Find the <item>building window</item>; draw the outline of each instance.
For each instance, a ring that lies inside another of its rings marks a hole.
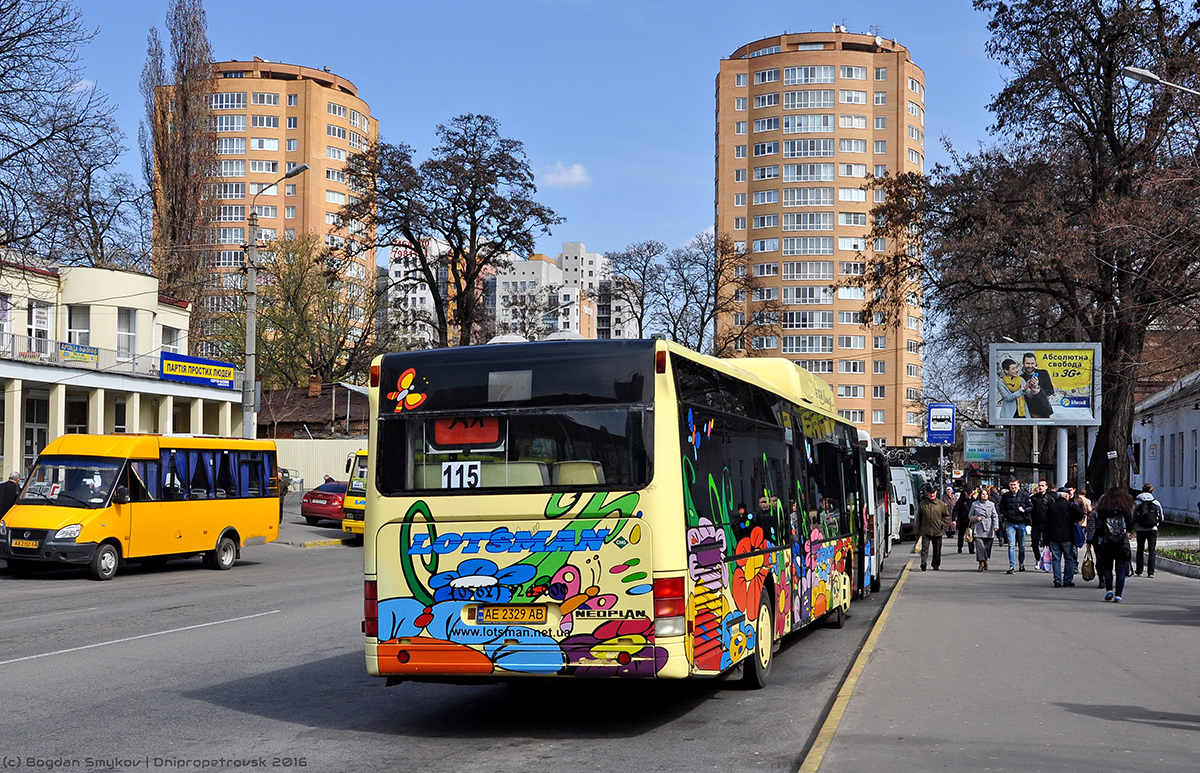
[[[844,374],[865,374],[866,370],[865,361],[855,360],[840,360],[838,363],[838,372]]]
[[[210,95],[210,109],[215,110],[245,110],[247,106],[247,93],[238,93],[228,92],[226,93],[215,93]]]
[[[278,174],[278,162],[274,161],[258,160],[252,160],[250,163],[250,173],[263,173]]]
[[[783,239],[783,252],[784,256],[815,255],[833,255],[833,237],[788,237]],[[832,270],[832,262],[829,262],[830,270]]]
[[[886,336],[875,336],[873,340],[873,348],[876,350],[886,350],[887,347],[886,342]]]
[[[772,142],[758,143],[754,144],[754,157],[778,154],[779,150],[779,144],[777,140]]]
[[[875,81],[887,81],[887,67],[875,67],[874,70],[874,77]]]
[[[919,389],[913,388],[906,388],[906,401],[911,402],[919,402],[920,398],[920,393]]]
[[[747,110],[747,98],[741,97],[735,99],[735,111],[743,111]]]
[[[873,374],[878,375],[884,375],[886,371],[886,361],[873,361]]]
[[[289,94],[287,97],[287,107],[293,107],[298,106],[298,94]]]
[[[881,424],[885,423],[885,411],[881,409],[872,410],[872,422],[875,424]]]
[[[831,89],[823,89],[821,90],[809,90],[785,92],[783,98],[783,105],[785,110],[829,109],[835,106],[835,92]]]
[[[865,276],[865,262],[857,261],[843,261],[839,263],[839,274],[846,276]]]
[[[783,124],[783,134],[807,133],[826,133],[834,131],[834,114],[810,114],[808,115],[797,115],[785,116]]]
[[[885,399],[886,395],[886,387],[882,385],[876,385],[872,387],[872,395],[873,399]]]
[[[887,92],[883,91],[878,91],[874,93],[874,104],[877,106],[882,106],[887,104]]]
[[[777,179],[779,176],[779,165],[773,165],[771,166],[755,167],[753,179],[757,181],[772,179]]]
[[[845,79],[866,80],[867,76],[867,69],[864,67],[846,66],[844,65],[839,68],[839,77]]]
[[[760,337],[754,337],[752,341],[752,345],[755,350],[771,350],[779,348],[776,336],[762,336]]]
[[[735,76],[735,87],[744,87],[748,85],[748,74],[744,73],[736,73]]]
[[[747,133],[747,121],[736,121],[735,124],[735,135],[743,135]]]
[[[780,70],[777,68],[768,70],[758,71],[754,73],[754,81],[755,85],[759,85],[772,82],[777,82],[780,78]]]
[[[811,373],[821,373],[825,374],[834,373],[833,360],[794,360],[793,362],[800,367]]]
[[[759,205],[774,204],[779,202],[779,192],[776,190],[770,190],[766,191],[757,191],[753,193],[752,201],[754,205]]]
[[[887,122],[886,117],[880,116],[874,118],[874,128],[877,130],[885,130]]]
[[[914,378],[920,378],[920,366],[915,364],[910,364],[906,366],[906,376]]]
[[[780,104],[780,98],[779,93],[758,95],[754,97],[754,108],[759,109],[777,106]]]
[[[231,114],[227,115],[219,115],[213,116],[210,123],[211,129],[215,132],[242,132],[246,131],[246,116],[243,114]]]
[[[296,216],[296,206],[286,206],[285,209],[285,219],[294,219]]]
[[[272,138],[251,138],[249,145],[250,149],[255,150],[278,151],[279,143],[278,139]]]
[[[746,158],[747,145],[736,145],[734,148],[734,157],[738,159]]]
[[[137,309],[119,308],[117,312],[117,346],[118,360],[130,360],[136,355],[137,349],[136,339],[137,329]]]
[[[734,183],[745,183],[747,180],[747,170],[743,168],[734,170]]]
[[[920,424],[920,417],[919,413],[915,412],[906,412],[906,424],[917,426],[921,425]]]
[[[828,139],[800,140],[784,141],[783,146],[783,157],[788,158],[817,157],[832,157],[835,153],[835,141],[832,138]]]
[[[839,188],[839,201],[861,202],[865,202],[866,198],[866,191],[858,188]]]
[[[866,178],[866,164],[838,164],[840,175],[844,177],[859,178]]]
[[[833,295],[832,288],[828,286],[802,286],[798,287],[782,287],[782,300],[785,305],[825,305],[833,303]]]
[[[834,84],[835,66],[827,65],[825,66],[805,66],[784,68],[784,85],[792,85],[822,83]]]
[[[755,229],[764,228],[773,228],[778,227],[778,215],[763,215],[753,217],[753,226]],[[744,217],[743,219],[743,231],[745,226]]]
[[[782,230],[787,231],[834,230],[833,212],[823,212],[821,213],[784,213],[783,218]]]
[[[788,330],[801,329],[827,329],[832,330],[834,326],[834,317],[832,311],[784,311],[783,327]]]
[[[296,196],[296,184],[285,184],[285,196]]]
[[[842,104],[852,104],[867,105],[867,91],[843,90],[839,90],[839,99]]]
[[[347,139],[347,128],[329,124],[327,126],[327,136],[328,136],[343,140]]]
[[[860,311],[838,311],[838,323],[849,325],[864,325],[864,313]],[[865,348],[865,339],[864,346]]]
[[[67,335],[68,343],[83,346],[89,346],[90,336],[90,308],[86,306],[74,306],[68,306],[68,328]]]
[[[838,336],[838,349],[865,349],[865,336],[849,335]]]
[[[294,139],[288,139],[286,142],[286,151],[293,152],[298,150],[298,140]]]
[[[906,341],[907,352],[913,354],[920,354],[920,342],[918,341],[910,339]]]
[[[774,131],[779,129],[779,120],[776,116],[772,118],[758,119],[754,120],[754,130],[756,133],[770,131]],[[740,122],[742,127],[741,133],[745,134],[745,122]]]
[[[739,206],[743,207],[746,206],[746,193],[735,193],[733,198],[734,200],[734,206]]]
[[[864,420],[864,416],[865,412],[862,410],[839,409],[837,412],[839,417],[847,421],[854,423],[862,423]]]
[[[839,151],[847,153],[866,153],[866,140],[846,139],[841,139],[839,142]]]
[[[169,326],[162,326],[162,337],[161,348],[163,352],[172,353],[179,353],[180,330]]]
[[[244,155],[246,152],[246,138],[218,138],[216,141],[216,153],[219,155]]]
[[[782,278],[787,281],[833,280],[833,261],[805,261],[803,262],[783,262]]]
[[[774,252],[779,250],[779,239],[775,238],[773,239],[764,239],[754,240],[752,246],[753,252],[757,253],[766,252]]]
[[[839,117],[839,127],[849,129],[867,129],[866,116],[860,115],[841,114]]]

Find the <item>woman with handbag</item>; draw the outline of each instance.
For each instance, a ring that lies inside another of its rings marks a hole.
[[[969,542],[969,513],[971,506],[977,498],[979,491],[971,492],[964,488],[955,505],[953,513],[957,534],[957,541],[958,553],[962,553],[965,538]]]
[[[979,498],[970,506],[969,517],[978,565],[977,571],[984,571],[988,569],[987,563],[990,556],[991,548],[995,533],[998,527],[998,513],[994,504],[990,499],[990,494],[988,488],[982,488],[979,494]]]
[[[1106,592],[1104,600],[1121,604],[1123,591],[1132,555],[1129,540],[1134,528],[1133,519],[1134,500],[1126,492],[1113,487],[1101,497],[1095,508],[1095,529],[1089,545],[1095,546],[1102,585]]]

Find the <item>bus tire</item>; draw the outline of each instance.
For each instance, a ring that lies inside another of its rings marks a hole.
[[[318,524],[321,519],[317,517],[304,517],[308,525],[314,526]]]
[[[224,534],[218,541],[216,548],[205,556],[208,568],[215,570],[223,571],[232,568],[237,556],[237,546],[235,540]]]
[[[93,580],[102,581],[108,580],[115,576],[120,560],[120,553],[112,543],[106,543],[101,544],[96,550],[89,564],[89,570],[90,576]]]
[[[772,607],[770,594],[765,588],[761,594],[759,608],[754,620],[755,634],[755,648],[747,659],[743,676],[745,685],[751,689],[761,689],[767,685],[773,661],[773,653],[774,649]]]

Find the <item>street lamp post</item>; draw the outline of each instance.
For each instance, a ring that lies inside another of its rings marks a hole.
[[[271,184],[259,190],[251,199],[248,217],[248,237],[246,247],[246,322],[245,367],[242,399],[243,419],[242,438],[256,438],[255,403],[256,359],[256,328],[258,237],[258,218],[256,208],[256,198],[262,191],[278,185],[282,181],[296,176],[309,169],[309,164],[301,163]]]
[[[1162,85],[1200,97],[1200,92],[1165,80],[1150,71],[1141,68],[1133,67],[1122,67],[1122,74],[1124,77],[1144,83]]]

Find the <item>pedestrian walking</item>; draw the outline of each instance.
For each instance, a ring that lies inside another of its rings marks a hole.
[[[1086,519],[1086,515],[1079,506],[1072,501],[1071,492],[1066,483],[1058,489],[1058,497],[1048,506],[1043,535],[1051,551],[1053,580],[1054,587],[1074,587],[1074,577],[1077,559],[1077,550],[1074,539],[1076,525],[1082,524]]]
[[[998,515],[995,505],[991,500],[989,489],[985,488],[980,491],[979,498],[972,504],[969,517],[971,525],[978,564],[978,571],[986,571],[988,562],[995,533],[998,527]]]
[[[928,554],[932,551],[932,567],[935,571],[940,568],[943,537],[949,517],[945,503],[938,498],[936,489],[929,485],[925,492],[925,496],[918,506],[916,528],[921,538],[921,570],[926,571]]]
[[[1008,545],[1009,563],[1007,574],[1012,575],[1016,570],[1025,571],[1025,549],[1026,527],[1032,505],[1029,495],[1021,489],[1016,477],[1009,479],[1008,490],[1001,497],[999,505],[1000,522],[1005,534]]]
[[[978,489],[969,492],[965,487],[956,503],[953,514],[957,533],[957,543],[958,553],[963,553],[964,541],[970,525],[969,513],[972,505],[978,497]]]
[[[12,507],[19,495],[20,491],[20,480],[21,476],[19,472],[12,472],[8,480],[0,485],[0,518]]]
[[[1158,527],[1164,522],[1163,508],[1153,494],[1154,486],[1146,482],[1142,487],[1142,493],[1138,495],[1133,516],[1137,542],[1135,575],[1141,576],[1143,571],[1144,552],[1148,546],[1148,560],[1145,566],[1148,578],[1154,577]]]
[[[1030,497],[1031,504],[1030,517],[1030,537],[1031,551],[1035,559],[1039,559],[1042,553],[1042,531],[1044,526],[1046,511],[1054,496],[1050,491],[1046,480],[1042,479],[1038,481],[1035,492]]]
[[[1111,487],[1096,505],[1096,525],[1092,543],[1095,547],[1105,594],[1104,600],[1120,604],[1131,558],[1129,539],[1134,529],[1133,513],[1134,501],[1127,492]]]

